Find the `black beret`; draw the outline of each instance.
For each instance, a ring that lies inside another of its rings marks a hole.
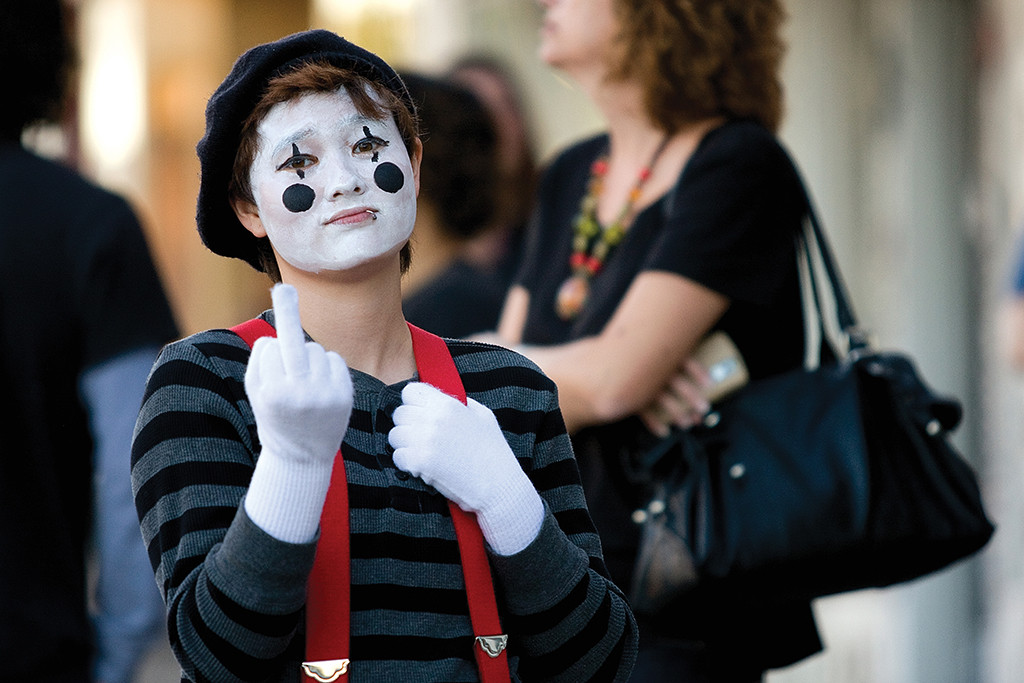
[[[298,33],[252,48],[240,56],[227,76],[210,98],[206,108],[206,131],[196,148],[200,163],[200,185],[197,202],[196,222],[202,241],[215,254],[243,259],[258,270],[263,270],[257,248],[258,240],[237,220],[228,198],[228,189],[243,122],[253,110],[271,79],[305,62],[319,60],[352,70],[394,92],[405,104],[411,113],[415,113],[415,106],[402,80],[390,66],[376,55],[329,31],[317,29]]]

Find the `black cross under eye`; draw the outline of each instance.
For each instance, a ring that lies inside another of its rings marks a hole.
[[[301,153],[296,143],[292,143],[292,148],[293,156],[299,156]],[[297,169],[297,174],[300,179],[304,179],[305,174],[303,169]]]
[[[373,162],[378,162],[379,160],[379,151],[375,150],[372,155],[371,160]]]

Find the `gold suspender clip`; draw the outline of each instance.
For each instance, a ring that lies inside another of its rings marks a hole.
[[[477,636],[476,640],[484,652],[492,658],[497,658],[506,647],[508,638],[506,634],[492,636]]]
[[[325,660],[310,662],[303,662],[301,666],[306,675],[322,683],[331,683],[346,673],[350,663],[350,659],[336,659],[334,660]]]

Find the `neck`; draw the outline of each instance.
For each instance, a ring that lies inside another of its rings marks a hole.
[[[665,147],[650,170],[651,174],[634,206],[638,212],[655,201],[674,186],[687,162],[707,132],[723,122],[722,118],[709,118],[690,123],[669,135],[649,118],[643,109],[640,89],[629,83],[605,84],[598,96],[599,105],[606,118],[609,141],[608,169],[603,191],[598,204],[598,217],[606,226],[626,202],[641,170],[650,164],[656,152],[664,142]]]
[[[323,272],[315,274],[289,268],[285,263],[281,269],[283,281],[295,286],[299,294],[299,308],[303,327],[310,336],[328,350],[335,351],[345,359],[349,367],[367,373],[388,384],[412,377],[415,370],[410,335],[402,312],[397,257],[386,266],[367,264],[350,271]]]
[[[645,130],[655,133],[660,131],[648,117],[644,107],[642,87],[634,81],[610,81],[601,76],[594,75],[578,82],[602,115],[610,132]]]
[[[666,132],[648,116],[644,106],[642,88],[634,80],[608,81],[603,74],[589,73],[572,75],[601,112],[606,123],[610,142],[609,157],[609,186],[631,186],[641,168],[649,163],[655,151],[665,138]],[[671,135],[648,184],[649,190],[644,192],[644,199],[656,198],[672,184],[664,185],[664,178],[670,178],[673,182],[706,132],[722,122],[720,118],[709,118],[686,125]]]

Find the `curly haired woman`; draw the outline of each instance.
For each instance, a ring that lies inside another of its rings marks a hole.
[[[517,346],[555,380],[613,580],[629,587],[640,534],[630,515],[638,501],[622,473],[621,454],[640,452],[671,424],[690,427],[709,407],[703,392],[708,376],[687,359],[710,331],[723,330],[734,340],[753,379],[799,367],[803,357],[803,332],[794,242],[808,208],[805,192],[790,157],[775,138],[784,106],[779,70],[784,48],[779,33],[784,14],[779,0],[542,0],[541,58],[576,81],[605,117],[607,132],[570,146],[549,165],[543,178],[522,268],[506,302],[497,335],[502,343]],[[765,598],[755,601],[729,596],[690,602],[642,617],[640,654],[634,681],[758,681],[767,669],[788,665],[821,649],[810,604]]]

